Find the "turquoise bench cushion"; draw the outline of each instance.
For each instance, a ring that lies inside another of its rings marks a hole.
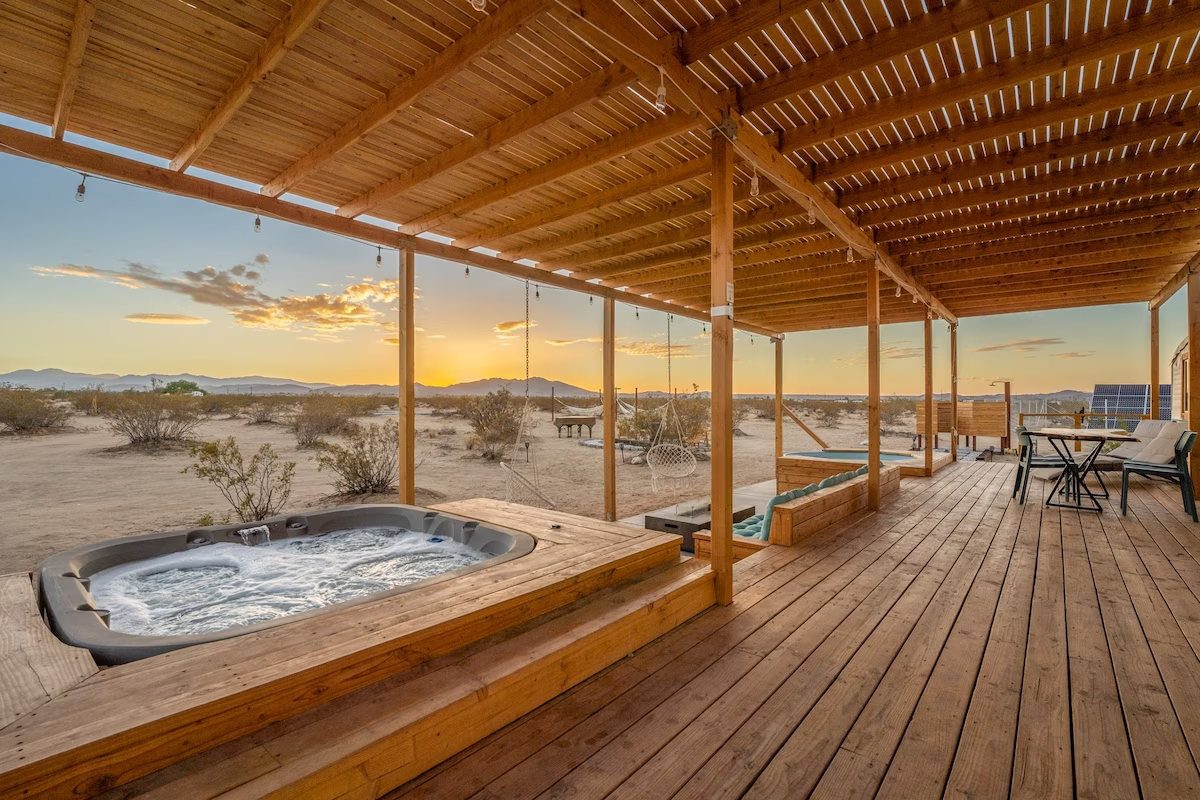
[[[869,469],[869,465],[865,465],[854,471],[854,476],[859,476],[866,475]]]

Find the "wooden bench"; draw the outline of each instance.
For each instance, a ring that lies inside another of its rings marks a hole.
[[[738,536],[733,536],[733,556],[735,561],[748,557],[771,545],[791,546],[811,536],[815,533],[866,508],[868,476],[863,475],[794,500],[779,504],[774,507],[769,541]],[[900,470],[895,467],[884,467],[881,474],[881,499],[898,492],[900,483]],[[711,531],[701,531],[693,535],[696,558],[711,559]]]
[[[40,616],[30,575],[25,573],[0,576],[0,729],[47,702],[97,672],[97,667],[87,650],[66,645],[59,641],[44,624]]]

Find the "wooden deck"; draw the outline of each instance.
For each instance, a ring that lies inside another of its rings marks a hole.
[[[949,466],[932,480],[907,480],[895,504],[875,516],[865,512],[795,548],[771,548],[736,564],[734,605],[710,610],[390,794],[387,798],[582,798],[1017,797],[1175,798],[1200,795],[1200,775],[1193,755],[1200,743],[1200,528],[1184,515],[1176,493],[1149,485],[1133,491],[1129,517],[1109,503],[1102,515],[1045,509],[1035,498],[1022,507],[1009,499],[1015,466],[996,462]]]

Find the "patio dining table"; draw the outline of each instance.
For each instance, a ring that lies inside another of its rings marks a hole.
[[[1110,497],[1099,471],[1094,469],[1094,462],[1107,442],[1136,442],[1141,440],[1122,429],[1045,428],[1027,431],[1030,436],[1044,438],[1064,462],[1065,466],[1055,483],[1046,500],[1046,506],[1103,512],[1097,495],[1085,483],[1089,472],[1095,476],[1099,484],[1101,493],[1099,497]],[[1093,443],[1093,447],[1079,461],[1073,457],[1068,442],[1082,442]],[[1063,496],[1063,502],[1055,501],[1058,496]]]

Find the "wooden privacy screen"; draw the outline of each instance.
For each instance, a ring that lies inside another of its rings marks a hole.
[[[1007,435],[1007,417],[1006,404],[1002,402],[958,402],[957,435],[965,436],[1003,437]],[[949,401],[936,403],[937,433],[949,433],[951,429],[951,405]],[[924,423],[924,401],[918,401],[916,413],[916,434],[925,436]]]

